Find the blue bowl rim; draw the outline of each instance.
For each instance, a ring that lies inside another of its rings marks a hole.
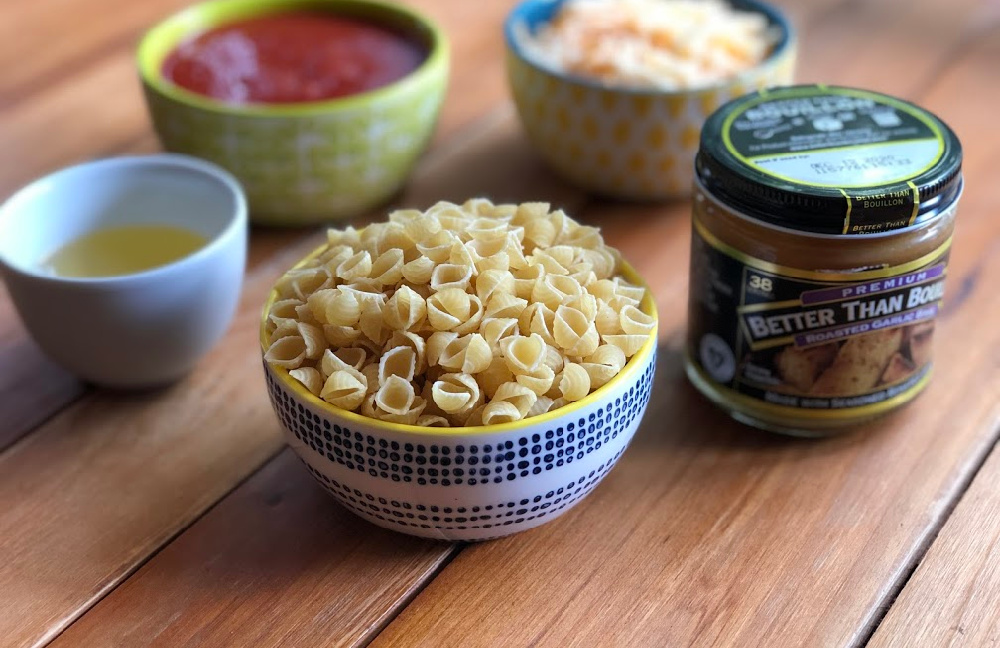
[[[654,88],[644,88],[606,84],[588,77],[566,73],[546,66],[526,55],[515,37],[515,27],[520,24],[529,24],[529,15],[536,11],[549,11],[553,13],[568,0],[523,0],[508,14],[503,27],[507,49],[525,63],[545,73],[578,85],[593,89],[613,92],[634,96],[676,96],[721,89],[739,82],[746,74],[773,65],[794,48],[797,38],[797,34],[790,21],[777,7],[760,0],[727,0],[734,8],[760,13],[766,16],[771,24],[781,30],[781,38],[767,58],[758,65],[732,79],[717,83],[675,90],[666,90]]]

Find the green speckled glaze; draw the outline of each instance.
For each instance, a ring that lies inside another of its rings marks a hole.
[[[448,47],[443,35],[437,27],[406,7],[370,0],[212,0],[177,13],[148,32],[138,48],[138,63],[146,99],[158,137],[166,150],[197,156],[219,164],[237,176],[247,193],[253,222],[274,225],[301,225],[356,215],[383,202],[399,190],[431,136],[444,95],[448,70]],[[219,25],[250,17],[294,10],[322,10],[364,18],[399,28],[420,38],[429,49],[429,57],[417,70],[400,81],[367,93],[327,101],[284,104],[231,105],[185,90],[162,78],[162,61],[183,40]]]

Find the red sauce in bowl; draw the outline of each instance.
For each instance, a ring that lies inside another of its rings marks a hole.
[[[401,34],[374,23],[323,13],[292,12],[246,19],[210,30],[178,46],[166,59],[161,70],[165,78],[186,89],[229,103],[288,103],[318,101],[361,93],[395,82],[415,70],[427,56],[424,48]]]

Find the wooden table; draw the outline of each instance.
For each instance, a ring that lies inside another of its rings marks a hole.
[[[265,393],[254,330],[259,308],[271,281],[321,237],[319,230],[253,231],[243,302],[226,338],[186,381],[154,393],[123,395],[87,388],[45,359],[28,338],[5,293],[0,295],[0,646],[312,646],[317,645],[514,646],[682,646],[990,645],[1000,640],[1000,461],[993,449],[1000,433],[1000,181],[1000,126],[1000,6],[993,0],[782,0],[800,30],[800,79],[866,87],[899,95],[934,110],[956,129],[966,146],[966,180],[937,347],[939,366],[931,388],[913,406],[856,434],[819,441],[797,441],[756,432],[730,421],[687,386],[681,367],[687,281],[689,221],[687,204],[633,205],[595,201],[552,177],[526,143],[505,87],[500,26],[510,1],[416,0],[453,38],[453,75],[440,129],[399,203],[415,206],[485,194],[499,200],[548,199],[603,231],[651,282],[660,310],[662,341],[653,402],[632,446],[615,470],[586,501],[555,522],[518,536],[478,545],[449,545],[386,532],[355,518],[322,493],[283,444]],[[131,52],[142,30],[183,4],[186,0],[4,0],[0,9],[0,197],[60,166],[93,157],[156,151],[136,78]]]

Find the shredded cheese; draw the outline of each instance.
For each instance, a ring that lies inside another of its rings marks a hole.
[[[527,57],[546,68],[598,80],[608,85],[675,90],[706,86],[728,80],[764,61],[773,49],[779,35],[763,14],[737,10],[722,0],[569,0],[561,8],[553,20],[533,34],[522,24],[516,36]]]

